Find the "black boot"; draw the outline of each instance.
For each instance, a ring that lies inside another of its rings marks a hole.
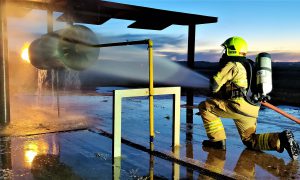
[[[286,149],[290,157],[294,160],[296,160],[298,158],[300,151],[299,144],[295,141],[293,133],[289,130],[285,130],[279,134],[280,145],[280,149],[281,153],[284,149]]]
[[[211,148],[226,150],[226,140],[217,141],[215,142],[208,140],[204,140],[202,143],[203,146],[206,147],[213,147]]]

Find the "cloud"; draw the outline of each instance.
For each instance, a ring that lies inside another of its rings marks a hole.
[[[275,62],[300,62],[300,52],[270,52],[272,59]]]
[[[147,39],[151,38],[154,42],[154,50],[157,56],[161,56],[173,61],[187,61],[187,42],[186,38],[182,35],[178,36],[167,35],[157,34],[123,34],[116,36],[103,36],[104,39],[109,39],[114,42],[117,41],[126,41]],[[195,57],[195,61],[200,61],[217,62],[221,56],[222,51],[221,53],[220,49],[207,48],[203,42],[201,47],[196,47]],[[266,51],[271,54],[273,62],[300,62],[300,52],[270,50],[272,51]],[[256,55],[264,51],[250,51],[248,54],[248,58],[255,60]],[[137,53],[139,52],[134,52]]]
[[[300,62],[300,52],[286,51],[279,51],[273,50],[275,51],[267,51],[271,56],[273,62]],[[261,53],[259,52],[250,52],[249,58],[253,59],[254,60],[257,54]]]
[[[300,52],[285,52],[269,51],[268,53],[270,54],[273,62],[300,62]],[[220,51],[216,50],[207,50],[209,51],[197,52],[195,54],[195,61],[200,61],[217,62],[221,56],[221,55]],[[184,61],[187,59],[187,55],[185,54],[180,54],[172,52],[164,52],[164,54],[168,59],[180,61]],[[251,52],[247,57],[253,60],[255,60],[255,58],[257,55],[258,54],[262,52],[263,51],[259,52]]]

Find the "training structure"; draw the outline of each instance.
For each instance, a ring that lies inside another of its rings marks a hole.
[[[8,80],[8,41],[6,32],[7,30],[7,22],[6,5],[19,7],[18,13],[24,11],[24,15],[32,9],[47,10],[47,19],[44,20],[47,22],[47,33],[53,32],[53,16],[55,11],[63,14],[56,19],[60,21],[66,22],[71,25],[75,23],[79,23],[99,25],[103,24],[111,19],[129,20],[134,22],[127,27],[148,30],[162,30],[172,25],[188,26],[188,49],[187,53],[188,67],[194,68],[196,24],[216,23],[218,18],[207,16],[169,11],[138,6],[129,5],[99,0],[6,0],[0,0],[0,86],[0,125],[8,125],[10,120],[10,114]],[[180,144],[180,87],[172,87],[154,88],[153,59],[153,42],[150,40],[144,40],[140,41],[106,44],[99,45],[98,48],[123,45],[144,44],[148,44],[149,58],[149,88],[142,89],[120,90],[114,91],[113,118],[113,151],[114,161],[115,173],[115,178],[119,180],[121,168],[121,162],[117,161],[121,155],[121,120],[122,98],[130,97],[149,96],[149,120],[150,142],[150,148],[151,152],[155,152],[153,143],[154,135],[154,95],[164,95],[169,94],[173,95],[173,133],[172,144],[174,154],[178,159],[180,155],[179,151],[175,151]],[[193,123],[193,109],[187,109],[187,123]],[[179,179],[179,164],[173,164],[174,174],[174,179]],[[193,94],[191,89],[187,95],[187,105],[193,105]],[[150,162],[150,177],[154,178],[153,165],[154,167],[153,154],[150,154],[152,160]]]
[[[8,124],[10,119],[9,112],[9,101],[8,78],[7,52],[6,27],[6,21],[5,6],[7,3],[11,6],[15,6],[20,8],[19,12],[25,14],[30,11],[27,9],[38,9],[47,11],[48,16],[47,25],[48,32],[51,32],[53,28],[53,12],[59,12],[63,14],[56,20],[67,22],[68,24],[79,23],[99,25],[103,24],[111,19],[129,20],[134,21],[128,28],[135,28],[149,30],[162,30],[172,25],[188,26],[188,54],[187,58],[189,67],[193,68],[194,63],[196,24],[216,23],[218,18],[214,17],[201,15],[170,11],[144,7],[111,2],[106,1],[94,0],[44,0],[0,0],[1,9],[0,20],[0,48],[1,46],[0,53],[0,79],[1,77],[0,86],[0,108],[1,116],[0,118],[1,124]],[[193,97],[192,93],[187,96],[187,105],[193,105]],[[187,121],[192,122],[192,118],[193,110],[187,110]]]

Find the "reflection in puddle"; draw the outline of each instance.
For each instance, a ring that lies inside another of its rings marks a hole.
[[[128,157],[112,164],[113,159],[111,155],[111,139],[99,135],[90,131],[79,131],[70,133],[46,134],[37,136],[17,137],[5,138],[1,140],[0,179],[29,179],[42,178],[46,179],[50,177],[61,179],[67,177],[87,179],[128,179],[132,178],[141,179],[182,179],[196,179],[199,175],[199,170],[180,165],[148,154],[124,145],[124,157]],[[196,121],[192,126],[191,124],[183,125],[181,131],[182,139],[180,149],[181,153],[174,152],[174,157],[178,155],[182,158],[189,158],[194,159],[202,166],[204,161],[206,168],[211,167],[212,171],[217,171],[224,174],[229,171],[234,178],[236,173],[243,177],[256,178],[299,178],[299,165],[295,162],[287,163],[288,154],[280,154],[282,159],[266,153],[245,150],[235,141],[240,139],[234,136],[235,131],[229,130],[229,142],[233,146],[227,149],[227,154],[211,150],[201,150],[201,140],[205,138],[204,129],[199,121],[199,117],[194,117]],[[146,131],[148,134],[148,127],[144,125],[147,120],[142,113],[136,113],[136,107],[139,106],[143,110],[148,109],[148,103],[147,99],[143,99],[138,102],[132,102],[128,101],[128,110],[124,111],[124,119],[125,125],[123,129],[125,137],[131,137],[138,142],[147,142],[149,136],[143,136]],[[83,105],[76,105],[76,110],[84,110],[101,118],[101,126],[106,130],[111,130],[111,103],[110,99],[96,96],[94,97],[85,96]],[[170,147],[168,143],[171,142],[171,131],[166,131],[172,127],[171,121],[161,120],[165,118],[165,113],[169,109],[166,105],[170,100],[158,99],[160,105],[168,108],[158,108],[156,125],[157,137],[156,146],[163,150],[169,151]],[[78,96],[70,97],[68,96],[70,104],[77,102]],[[275,129],[282,128],[274,124],[268,124],[268,127]],[[97,105],[104,100],[108,101],[105,106],[99,106]],[[260,116],[267,119],[270,115],[264,112]],[[25,130],[23,120],[19,130]],[[284,123],[286,124],[284,125],[296,128],[293,124]],[[227,123],[227,128],[234,124]],[[44,126],[38,126],[41,130]],[[36,113],[31,115],[37,117]],[[266,126],[261,126],[261,128],[266,128]]]
[[[56,140],[55,136],[51,136],[53,137],[50,139],[43,139],[45,138],[36,139],[24,142],[24,155],[25,167],[30,168],[31,168],[34,158],[38,155],[48,154],[52,154],[56,155],[59,154],[59,150],[57,141]]]
[[[52,155],[59,156],[59,143],[56,135],[50,135],[48,136],[35,136],[28,138],[15,138],[11,137],[7,138],[1,138],[1,151],[0,168],[1,170],[0,179],[10,179],[21,178],[30,179],[34,178],[31,173],[33,165],[37,158],[43,155],[47,156],[48,155]],[[46,161],[38,162],[42,164],[48,163]]]
[[[292,161],[292,160],[287,164],[285,164],[284,160],[272,155],[266,153],[260,152],[256,152],[252,150],[245,149],[241,154],[237,163],[234,169],[234,173],[235,172],[250,178],[255,178],[256,166],[257,166],[268,172],[272,175],[276,177],[279,177],[289,179],[294,179],[297,173],[299,167],[298,162],[299,161]]]
[[[0,179],[60,179],[64,178],[73,179],[91,179],[95,178],[112,179],[121,179],[125,178],[134,179],[182,179],[180,178],[192,179],[197,178],[201,179],[205,178],[209,180],[209,176],[199,175],[197,170],[193,170],[193,173],[187,173],[186,167],[170,161],[165,161],[158,157],[132,149],[124,148],[127,153],[124,158],[118,158],[112,159],[108,146],[111,142],[110,140],[92,133],[84,133],[80,132],[78,133],[66,134],[62,136],[58,136],[55,134],[22,138],[9,138],[1,139]],[[263,171],[266,178],[297,178],[299,166],[298,161],[292,161],[287,164],[281,159],[269,154],[245,149],[236,160],[238,161],[232,163],[232,167],[228,166],[226,151],[205,148],[204,151],[208,153],[204,165],[206,169],[223,174],[231,170],[231,177],[239,179],[240,177],[259,178],[256,174]],[[96,141],[97,147],[91,144],[99,153],[92,152],[86,144],[82,144],[83,140],[89,140],[96,137],[102,142],[106,141],[100,145]],[[173,156],[177,158],[181,156],[180,152],[185,146],[173,149]],[[188,149],[192,151],[194,143],[190,143]],[[161,171],[162,167],[165,170]]]
[[[58,155],[50,154],[43,154],[41,155],[37,155],[34,159],[32,163],[32,165],[31,172],[35,180],[36,179],[72,179],[72,180],[76,179],[80,179],[81,178],[77,175],[75,173],[72,169],[72,168],[61,162]]]
[[[25,153],[25,161],[28,165],[28,167],[31,167],[31,164],[33,160],[37,154],[37,151],[33,150],[26,150]]]
[[[260,171],[265,170],[263,171],[269,172],[264,176],[267,177],[273,178],[275,177],[291,179],[295,179],[299,169],[299,165],[297,161],[291,161],[287,164],[285,164],[284,160],[270,154],[258,151],[244,149],[241,154],[233,170],[234,174],[232,176],[238,179],[247,177],[251,179],[256,178],[256,171]],[[208,152],[207,158],[205,162],[205,168],[218,173],[222,174],[226,173],[226,151],[222,150],[205,147],[202,147],[204,151]],[[199,179],[206,177],[201,175],[200,174]]]

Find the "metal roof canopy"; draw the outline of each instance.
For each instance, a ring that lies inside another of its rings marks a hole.
[[[217,18],[215,17],[170,11],[138,6],[105,1],[99,0],[11,0],[8,2],[14,3],[19,6],[21,6],[34,9],[34,8],[41,9],[49,10],[64,13],[56,20],[62,21],[80,23],[84,23],[91,24],[100,25],[106,22],[111,19],[131,20],[136,21],[127,27],[132,28],[146,29],[157,30],[162,30],[171,25],[193,25],[200,24],[213,23],[217,22]]]

